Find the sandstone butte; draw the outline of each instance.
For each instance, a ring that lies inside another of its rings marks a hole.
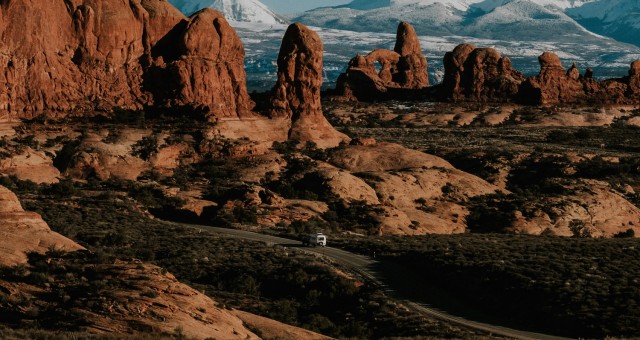
[[[268,121],[262,139],[283,141],[289,137],[303,140],[318,138],[320,143],[336,145],[346,137],[336,132],[325,120],[320,109],[319,89],[321,84],[322,44],[316,34],[299,24],[292,26],[284,40],[280,58],[292,58],[294,65],[279,59],[278,84],[272,113],[254,113],[255,104],[248,95],[244,65],[244,47],[238,36],[219,11],[204,9],[187,18],[165,0],[66,0],[6,0],[0,2],[0,66],[0,117],[7,119],[28,119],[44,113],[51,117],[111,111],[116,108],[134,110],[157,108],[172,110],[197,110],[214,122],[225,120],[243,121],[247,124],[236,124],[233,133],[252,138],[255,120]],[[305,72],[293,72],[299,65]]]
[[[393,51],[385,49],[377,49],[365,56],[358,55],[351,60],[347,69],[337,80],[336,91],[338,95],[350,100],[372,100],[384,98],[404,97],[429,86],[427,61],[422,52],[419,39],[414,28],[406,22],[401,22],[398,27],[395,46]]]

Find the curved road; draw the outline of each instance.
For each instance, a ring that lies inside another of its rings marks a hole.
[[[519,339],[541,339],[545,340],[568,339],[549,335],[523,331],[477,322],[454,316],[413,301],[401,299],[404,304],[413,309],[435,318],[465,327],[489,333],[495,335]],[[390,289],[380,277],[372,269],[378,262],[368,257],[329,247],[306,247],[297,249],[318,254],[328,258],[335,262],[355,272],[365,278],[385,289],[391,296],[398,295],[394,290]],[[197,225],[181,224],[189,227],[211,231],[222,234],[247,240],[297,247],[301,247],[301,242],[294,240],[246,231]]]

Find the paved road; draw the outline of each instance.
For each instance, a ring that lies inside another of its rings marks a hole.
[[[378,262],[368,257],[348,252],[343,250],[330,247],[306,247],[298,249],[324,256],[341,265],[351,270],[381,287],[392,296],[398,297],[402,294],[387,285],[381,275],[374,270]],[[465,327],[474,329],[489,333],[493,335],[519,339],[540,339],[545,340],[568,339],[543,334],[521,331],[474,321],[451,315],[423,304],[408,300],[400,297],[401,301],[408,307],[435,318]],[[193,225],[188,226],[243,239],[287,246],[301,247],[301,242],[294,240],[239,230]]]

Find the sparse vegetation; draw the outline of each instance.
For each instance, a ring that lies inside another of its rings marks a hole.
[[[413,336],[462,337],[469,333],[420,316],[397,305],[376,287],[359,283],[357,279],[338,273],[328,264],[284,247],[244,241],[210,234],[206,232],[149,219],[135,209],[124,196],[103,195],[98,197],[80,197],[50,200],[45,199],[25,200],[27,209],[41,213],[53,229],[72,237],[104,258],[138,258],[159,265],[175,275],[182,281],[210,295],[225,305],[245,310],[337,337],[374,338],[394,336]],[[31,279],[39,282],[58,281],[57,275],[52,279],[51,269],[43,267],[42,274]],[[95,280],[89,292],[108,288],[109,281]],[[145,292],[146,296],[153,298],[153,292]]]
[[[640,241],[636,239],[596,239],[484,234],[463,235],[434,235],[428,236],[333,239],[333,243],[364,254],[376,253],[376,257],[408,270],[417,280],[434,284],[451,298],[464,304],[459,313],[469,313],[473,310],[488,315],[487,319],[518,327],[572,337],[601,338],[608,336],[621,337],[640,337],[640,329],[637,322],[640,318],[639,258]],[[478,314],[473,314],[474,318],[483,318]]]

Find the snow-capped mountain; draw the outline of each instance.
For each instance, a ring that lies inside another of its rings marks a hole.
[[[367,1],[357,0],[347,5],[331,8],[322,8],[310,11],[294,19],[309,25],[345,30],[381,32],[393,32],[399,21],[407,21],[413,24],[419,34],[442,36],[447,35],[464,35],[492,39],[515,39],[541,41],[575,41],[599,39],[589,32],[573,19],[564,13],[564,7],[576,6],[592,0],[400,0],[374,1],[374,8],[366,9]]]
[[[514,38],[547,41],[574,39],[578,43],[584,38],[590,41],[594,39],[593,33],[640,46],[640,0],[355,0],[348,4],[332,8],[323,8],[307,12],[294,19],[310,25],[347,30],[385,32],[392,30],[397,22],[402,20],[411,22],[421,34],[429,34],[440,36],[444,34],[467,35],[495,39]]]
[[[205,7],[212,8],[221,11],[231,23],[236,22],[248,22],[270,24],[284,24],[288,21],[281,16],[273,11],[258,0],[168,0],[177,8],[187,16]]]
[[[573,8],[567,9],[567,14],[573,18],[585,27],[593,32],[611,37],[617,40],[634,44],[640,46],[640,0],[602,0],[592,2]]]

